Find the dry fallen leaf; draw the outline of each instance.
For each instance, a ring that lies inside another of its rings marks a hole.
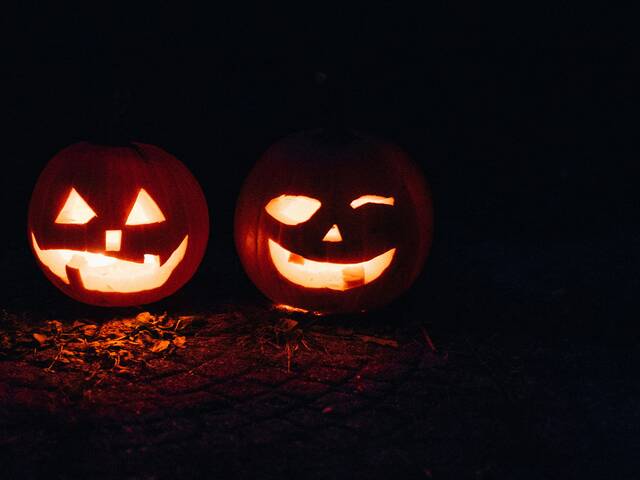
[[[47,322],[52,330],[55,330],[56,333],[61,333],[63,330],[63,325],[60,321],[56,320],[51,320]]]
[[[173,343],[176,347],[181,348],[185,348],[186,338],[185,336],[177,336],[173,339]]]
[[[99,328],[95,325],[87,325],[83,327],[82,328],[83,334],[88,337],[92,337],[93,336],[97,333],[98,329]]]
[[[134,356],[130,351],[126,350],[121,350],[120,353],[119,358],[120,356],[120,362],[126,362],[130,361],[134,359]]]
[[[49,337],[43,334],[37,333],[32,333],[33,337],[41,346],[46,343],[49,339]]]
[[[78,320],[75,320],[71,326],[71,328],[72,330],[82,326],[87,325],[83,322]]]
[[[150,350],[156,353],[161,352],[165,350],[169,347],[171,341],[167,340],[157,340],[152,346]]]
[[[155,344],[155,340],[151,335],[151,334],[146,331],[141,331],[137,336],[136,343],[142,346]]]
[[[152,314],[150,312],[146,311],[138,314],[135,319],[136,321],[146,323],[150,322],[154,318]]]

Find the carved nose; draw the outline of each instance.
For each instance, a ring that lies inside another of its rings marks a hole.
[[[105,230],[105,251],[120,251],[121,245],[122,230]]]
[[[335,223],[328,231],[325,235],[323,239],[324,242],[340,242],[343,240],[338,227]]]

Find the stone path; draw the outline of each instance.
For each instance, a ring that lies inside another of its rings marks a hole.
[[[539,347],[520,336],[464,337],[441,329],[430,333],[421,322],[402,322],[400,327],[389,327],[393,322],[353,323],[310,318],[250,307],[187,317],[195,321],[184,331],[185,345],[154,352],[142,341],[116,369],[112,364],[95,369],[96,362],[60,362],[59,348],[33,341],[33,350],[19,355],[6,347],[0,359],[0,457],[7,478],[192,478],[281,478],[304,474],[304,478],[521,478],[569,478],[578,461],[592,469],[605,468],[593,454],[620,440],[591,437],[603,400],[602,383],[607,377],[604,371],[591,371],[590,383],[574,376],[580,359],[606,354],[603,350],[565,345]],[[133,319],[115,319],[100,324],[104,332],[121,332]],[[576,364],[553,365],[548,362],[558,350],[567,348],[562,357]],[[630,416],[635,410],[631,403],[620,403]],[[633,428],[620,424],[619,431],[630,436]],[[616,399],[627,398],[621,390]],[[627,389],[638,388],[635,380]]]

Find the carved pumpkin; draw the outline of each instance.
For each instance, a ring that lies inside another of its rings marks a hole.
[[[173,293],[188,281],[196,270],[204,254],[209,234],[208,210],[204,196],[195,178],[179,160],[155,146],[135,143],[125,146],[110,146],[79,143],[64,149],[51,159],[40,176],[33,192],[28,215],[28,237],[33,252],[46,276],[62,291],[77,300],[95,305],[116,306],[137,305],[156,301]]]
[[[387,304],[410,286],[423,266],[432,239],[432,204],[427,184],[415,165],[404,152],[394,145],[357,133],[317,130],[288,137],[269,148],[251,172],[242,189],[237,205],[235,219],[235,241],[243,266],[251,279],[263,293],[279,304],[321,312],[355,312],[367,310]]]

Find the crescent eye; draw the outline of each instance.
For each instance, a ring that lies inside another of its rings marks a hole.
[[[352,201],[349,205],[354,209],[359,208],[359,207],[369,203],[387,205],[393,206],[395,203],[394,197],[386,197],[375,195],[364,195]]]
[[[165,217],[155,201],[152,198],[144,189],[140,189],[138,195],[125,223],[127,225],[140,225],[154,223],[160,223],[166,221]]]
[[[280,222],[287,225],[296,225],[308,221],[316,212],[320,208],[321,204],[320,200],[304,196],[282,195],[272,199],[265,207],[266,212]]]
[[[92,218],[97,216],[95,212],[73,187],[72,187],[64,204],[55,221],[58,224],[73,224],[80,225],[88,223]]]

